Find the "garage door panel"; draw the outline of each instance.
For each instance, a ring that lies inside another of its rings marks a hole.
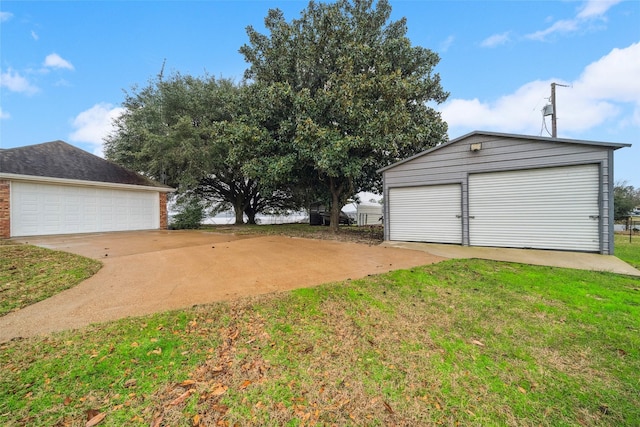
[[[97,188],[14,182],[11,188],[11,236],[20,236],[93,232],[154,229],[159,227],[159,197],[157,192],[122,190],[116,190]]]
[[[600,248],[599,231],[599,169],[597,165],[582,165],[567,167],[479,174],[469,175],[469,228],[471,245],[590,251],[598,252]]]
[[[457,184],[443,185],[416,187],[395,188],[389,189],[390,240],[407,241],[414,241],[461,244],[462,240],[461,211],[461,186]]]

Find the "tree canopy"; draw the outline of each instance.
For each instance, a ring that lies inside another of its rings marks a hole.
[[[261,127],[253,123],[247,107],[251,102],[248,98],[248,88],[244,85],[235,85],[232,81],[210,77],[199,78],[176,74],[166,79],[160,76],[141,89],[134,88],[126,97],[123,103],[126,112],[115,121],[115,131],[105,140],[105,151],[106,157],[123,165],[142,172],[156,180],[178,188],[180,193],[204,198],[219,207],[233,206],[237,223],[243,223],[243,217],[246,213],[249,223],[255,223],[255,214],[268,209],[282,209],[293,206],[291,194],[281,189],[277,190],[263,186],[257,177],[250,177],[242,171],[243,165],[256,154],[256,149],[269,134]]]
[[[439,75],[433,71],[439,60],[438,55],[427,48],[412,45],[407,36],[406,18],[391,22],[391,5],[385,0],[337,0],[334,4],[310,2],[297,19],[288,22],[280,10],[272,8],[265,19],[267,35],[247,26],[249,42],[239,49],[249,64],[244,81],[240,86],[226,79],[200,78],[176,74],[165,80],[161,74],[146,86],[127,93],[123,105],[126,111],[116,122],[116,131],[106,139],[105,152],[108,158],[189,193],[235,209],[237,223],[242,223],[244,213],[252,223],[257,213],[267,210],[293,208],[318,200],[331,205],[331,226],[337,230],[341,206],[360,191],[380,192],[381,178],[378,169],[447,140],[447,125],[432,105],[446,101],[448,94],[442,89]]]
[[[429,104],[444,102],[448,95],[441,87],[439,75],[432,72],[439,60],[437,54],[423,47],[413,46],[407,36],[406,19],[390,22],[391,8],[387,0],[380,0],[373,6],[373,0],[340,0],[331,4],[311,2],[298,19],[287,22],[279,9],[270,10],[264,22],[269,34],[261,34],[251,27],[247,28],[250,43],[241,47],[240,51],[250,65],[245,75],[267,95],[269,115],[282,119],[262,122],[276,143],[276,148],[253,160],[249,168],[275,180],[283,176],[300,176],[330,196],[332,211],[331,226],[337,228],[340,209],[349,197],[360,191],[375,191],[379,189],[381,177],[376,170],[393,162],[417,153],[446,140],[447,125]]]

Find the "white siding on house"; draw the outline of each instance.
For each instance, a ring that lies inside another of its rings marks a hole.
[[[439,243],[449,243],[462,244],[461,193],[461,186],[456,184],[428,186],[391,188],[388,194],[388,202],[390,209],[390,219],[389,226],[390,240],[403,241],[413,241]]]
[[[586,251],[598,252],[600,248],[599,233],[600,223],[598,190],[599,186],[599,165],[574,166],[476,174],[469,175],[469,230],[470,246],[489,246]]]
[[[159,202],[159,193],[152,191],[137,191],[118,189],[34,183],[13,181],[11,185],[11,236],[25,236],[135,230],[156,229],[160,227]]]

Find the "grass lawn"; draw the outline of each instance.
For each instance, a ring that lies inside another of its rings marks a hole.
[[[640,235],[637,234],[630,237],[628,234],[615,234],[615,255],[622,260],[640,270]]]
[[[72,287],[96,273],[101,267],[101,262],[65,252],[54,251],[29,245],[18,244],[9,240],[0,240],[0,316],[4,315],[50,297],[64,290]]]
[[[278,294],[112,322],[41,338],[19,340],[0,344],[0,425],[37,425],[84,426],[90,418],[101,426],[308,425],[422,425],[605,426],[640,425],[640,280],[620,275],[476,260],[453,260],[434,265]]]
[[[209,225],[203,226],[203,229],[210,230],[221,233],[283,235],[296,237],[332,240],[348,241],[371,244],[380,244],[383,240],[383,226],[366,226],[362,227],[341,225],[338,234],[333,233],[328,227],[320,226],[310,226],[307,224],[279,224],[277,225]]]

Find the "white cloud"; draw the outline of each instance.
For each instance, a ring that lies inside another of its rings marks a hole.
[[[579,78],[573,82],[566,82],[556,79],[526,83],[513,93],[501,97],[492,101],[483,101],[476,99],[453,99],[443,104],[441,110],[443,118],[449,124],[452,134],[456,135],[478,129],[530,134],[539,134],[542,127],[542,106],[546,103],[544,99],[550,95],[550,84],[554,82],[571,86],[566,88],[560,87],[556,88],[558,124],[559,135],[585,132],[605,123],[610,127],[640,126],[640,81],[637,77],[640,73],[640,42],[625,48],[613,50],[608,54],[585,67]]]
[[[613,6],[621,2],[623,0],[590,0],[586,2],[577,16],[578,19],[588,19],[595,18],[599,17],[603,15]]]
[[[447,52],[448,50],[452,45],[455,40],[455,36],[451,35],[445,39],[440,45],[440,51],[443,52]]]
[[[492,35],[481,42],[481,46],[490,48],[505,44],[510,41],[510,32],[504,32],[506,33]]]
[[[39,38],[38,34],[34,31],[32,29],[31,33],[31,37],[36,41],[40,40],[39,39]]]
[[[10,114],[2,110],[1,106],[0,109],[0,120],[8,119],[12,116]]]
[[[4,87],[13,92],[26,93],[24,94],[31,95],[36,93],[40,90],[36,86],[32,85],[28,80],[13,69],[9,68],[8,70],[0,73],[0,87]]]
[[[0,22],[4,22],[10,20],[13,16],[13,14],[9,12],[6,12],[0,11]]]
[[[558,20],[546,29],[542,30],[526,35],[525,37],[533,40],[544,41],[551,35],[556,34],[563,34],[575,32],[580,30],[595,20],[604,20],[606,12],[613,6],[623,0],[588,0],[583,5],[575,17],[571,19]]]
[[[94,154],[103,156],[103,147],[102,149],[103,140],[113,129],[112,122],[124,112],[123,108],[114,106],[107,103],[99,103],[77,115],[72,121],[72,125],[75,131],[70,134],[69,139],[73,142],[88,143],[94,145]]]
[[[57,53],[52,53],[45,58],[44,65],[45,67],[54,68],[61,68],[65,69],[74,70],[74,66],[68,61],[59,56]]]
[[[561,20],[555,22],[549,27],[543,30],[539,31],[526,35],[526,37],[533,40],[544,41],[549,35],[557,33],[568,33],[576,31],[579,29],[578,20]]]
[[[633,102],[640,103],[640,60],[640,41],[625,48],[617,48],[595,62],[588,65],[575,83],[575,87],[586,90],[594,99],[614,99],[623,102]]]
[[[460,99],[454,99],[444,104],[441,110],[444,119],[449,124],[450,128],[463,128],[470,131],[475,129],[522,133],[536,133],[541,126],[541,112],[534,108],[540,103],[541,95],[549,92],[549,82],[535,81],[526,84],[519,88],[515,93],[503,96],[492,102],[483,102],[477,99],[468,100]]]

